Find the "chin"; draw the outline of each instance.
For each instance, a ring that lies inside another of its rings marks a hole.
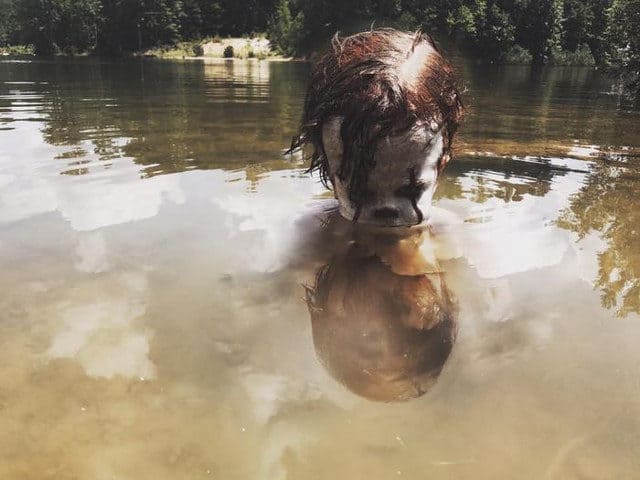
[[[393,198],[381,201],[377,201],[359,206],[350,200],[347,196],[337,195],[340,215],[345,219],[362,226],[387,228],[392,227],[411,227],[424,224],[429,216],[433,191],[429,191],[422,199],[412,200],[397,198]]]

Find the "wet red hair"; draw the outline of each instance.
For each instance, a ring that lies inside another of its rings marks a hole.
[[[313,148],[309,171],[318,170],[324,184],[329,186],[330,175],[329,164],[322,143],[322,125],[332,117],[342,116],[341,136],[343,147],[343,162],[337,174],[342,181],[349,184],[349,197],[358,205],[365,193],[368,174],[374,166],[374,154],[377,141],[385,136],[402,132],[420,123],[434,130],[443,130],[444,150],[440,160],[440,170],[449,158],[453,139],[463,114],[463,107],[454,70],[438,50],[430,36],[418,32],[413,34],[390,29],[380,29],[361,33],[344,38],[334,37],[330,50],[314,65],[305,102],[300,134],[292,143],[292,150],[309,143]]]

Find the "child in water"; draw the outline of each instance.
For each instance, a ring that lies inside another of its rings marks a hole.
[[[412,34],[390,29],[382,29],[357,34],[341,39],[336,36],[329,51],[315,64],[306,97],[300,135],[294,140],[290,151],[307,144],[312,147],[310,170],[318,170],[324,185],[332,187],[342,216],[351,221],[382,226],[405,226],[419,224],[428,217],[432,198],[440,174],[451,157],[453,140],[463,114],[463,107],[453,69],[438,50],[430,37],[421,33]]]

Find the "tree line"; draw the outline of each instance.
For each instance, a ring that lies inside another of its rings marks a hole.
[[[120,55],[186,40],[194,41],[213,36],[239,36],[266,33],[280,52],[289,55],[306,55],[320,48],[337,31],[347,33],[377,26],[391,26],[404,29],[421,28],[438,36],[451,39],[472,55],[489,62],[543,63],[550,62],[606,65],[637,77],[640,66],[640,0],[241,0],[0,0],[0,45],[31,44],[39,54],[87,52],[112,55]]]

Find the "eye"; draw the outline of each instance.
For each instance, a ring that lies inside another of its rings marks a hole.
[[[423,194],[427,187],[426,183],[422,181],[414,181],[399,188],[395,192],[397,196],[406,197],[404,198],[414,199],[418,198]]]

